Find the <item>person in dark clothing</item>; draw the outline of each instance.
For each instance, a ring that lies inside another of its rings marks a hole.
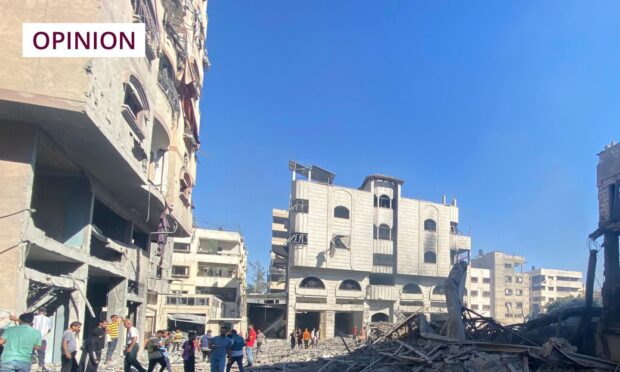
[[[297,333],[297,341],[298,347],[300,350],[303,346],[303,333],[300,328],[299,330],[298,328]]]
[[[289,336],[290,340],[290,344],[291,350],[294,350],[296,343],[296,335],[295,331],[292,331]]]
[[[84,341],[83,350],[80,360],[79,370],[85,372],[96,372],[100,361],[101,355],[105,345],[105,339],[107,323],[107,320],[102,320]]]
[[[182,357],[183,355],[184,372],[195,372],[195,361],[196,339],[196,333],[191,330],[188,334],[188,340],[183,343],[182,350],[183,350]]]
[[[167,368],[168,364],[166,359],[162,351],[164,331],[162,330],[158,330],[155,336],[150,338],[147,343],[145,349],[147,351],[148,355],[149,362],[148,367],[148,372],[152,372],[157,364],[161,365],[159,372],[163,372]]]
[[[243,361],[243,350],[246,343],[243,337],[239,336],[236,330],[232,329],[229,336],[231,340],[231,350],[229,355],[229,359],[226,368],[226,372],[230,372],[233,364],[236,362],[240,372],[244,372]]]

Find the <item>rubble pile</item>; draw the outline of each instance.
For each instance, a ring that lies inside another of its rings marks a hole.
[[[556,371],[584,371],[588,370],[613,371],[620,367],[613,362],[576,353],[576,349],[565,340],[558,338],[551,338],[542,346],[511,344],[471,340],[457,340],[438,334],[426,323],[423,315],[417,314],[398,324],[373,324],[370,328],[375,337],[362,345],[356,345],[352,339],[338,338],[327,340],[314,349],[286,351],[286,342],[282,339],[279,352],[274,352],[269,348],[270,357],[262,356],[256,371],[284,371],[353,372],[379,371],[383,372],[408,370],[415,371]]]

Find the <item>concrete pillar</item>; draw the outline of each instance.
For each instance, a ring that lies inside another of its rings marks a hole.
[[[329,311],[322,312],[322,318],[324,313],[324,316],[325,321],[324,322],[325,326],[320,328],[324,329],[325,333],[323,334],[326,334],[328,338],[330,337],[334,337],[335,335],[335,311],[331,310],[327,310]]]
[[[2,270],[0,270],[0,282],[5,283],[0,301],[0,308],[17,313],[25,311],[28,286],[22,271],[24,259],[23,254],[26,248],[26,244],[22,242],[23,231],[30,222],[30,211],[32,188],[34,177],[34,168],[36,157],[36,129],[29,124],[0,121],[0,173],[2,177],[2,192],[0,196],[0,223],[0,242],[2,242]]]

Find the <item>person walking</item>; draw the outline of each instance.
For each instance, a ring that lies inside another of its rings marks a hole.
[[[207,333],[200,338],[200,346],[202,354],[202,362],[208,361],[210,358],[209,359],[210,350],[209,345],[213,337],[212,332],[211,330],[207,330]]]
[[[42,344],[42,337],[40,332],[32,328],[34,315],[30,313],[25,313],[20,315],[18,319],[13,315],[9,319],[19,322],[17,326],[6,328],[0,338],[0,346],[4,347],[0,360],[0,372],[30,372],[32,364],[32,358],[33,350],[38,350]]]
[[[297,333],[297,345],[298,349],[301,349],[303,344],[303,333],[300,328],[299,330],[298,328]]]
[[[289,336],[290,343],[291,349],[292,350],[294,350],[296,343],[296,332],[294,331],[292,331]]]
[[[196,332],[190,330],[187,336],[187,340],[183,344],[183,368],[184,372],[194,372],[196,369],[196,347],[198,346],[196,342]]]
[[[47,338],[51,331],[51,319],[47,316],[45,307],[42,307],[38,309],[37,313],[34,317],[33,323],[32,327],[40,332],[42,336],[42,342],[41,347],[37,350],[35,352],[40,370],[40,371],[45,372],[49,371],[45,368],[45,362],[47,342]]]
[[[131,367],[135,368],[140,372],[146,372],[146,370],[140,363],[137,359],[137,355],[139,350],[139,332],[137,328],[133,326],[132,321],[128,319],[124,319],[124,325],[127,331],[125,347],[124,372],[131,372]]]
[[[251,323],[248,327],[248,336],[246,340],[246,353],[248,361],[248,367],[252,367],[254,363],[253,350],[256,340],[257,335],[252,324]]]
[[[173,344],[172,353],[173,353],[180,350],[182,344],[183,338],[183,334],[180,329],[176,329],[176,330],[173,335]]]
[[[313,328],[310,333],[310,347],[313,348],[315,347],[316,336],[315,332],[315,328]]]
[[[315,347],[319,345],[318,344],[320,340],[320,329],[317,329],[316,332],[316,338]]]
[[[303,334],[303,340],[305,349],[308,349],[310,338],[310,334],[307,328],[305,328]]]
[[[160,338],[161,344],[161,348],[162,354],[166,362],[168,372],[173,372],[169,354],[169,349],[170,351],[172,341],[172,337],[169,331],[165,330],[164,329],[163,334],[164,335]]]
[[[106,330],[109,340],[107,343],[107,348],[105,365],[111,363],[113,355],[118,343],[119,333],[121,321],[117,315],[112,315],[107,327]]]
[[[258,356],[261,350],[263,343],[265,343],[266,339],[264,334],[261,330],[257,330],[256,343],[256,355],[255,355],[258,359]]]
[[[148,366],[148,372],[152,372],[157,364],[159,364],[160,368],[159,372],[163,372],[167,365],[166,359],[163,354],[162,349],[164,331],[158,330],[155,336],[151,337],[147,342],[145,348],[148,354],[149,363]]]
[[[227,336],[227,328],[221,326],[219,335],[212,338],[210,346],[211,352],[211,372],[224,372],[226,365],[226,359],[229,352],[232,346],[231,340]]]
[[[84,346],[80,360],[79,369],[82,372],[96,372],[98,368],[103,350],[105,345],[105,341],[107,322],[104,318],[84,341]]]
[[[230,356],[226,368],[226,372],[230,372],[233,364],[236,363],[239,369],[239,372],[244,372],[243,361],[243,349],[246,343],[242,337],[238,335],[236,330],[234,328],[230,333],[231,345]]]
[[[79,333],[81,329],[81,323],[74,320],[70,325],[69,329],[65,331],[62,337],[61,348],[61,372],[77,372],[78,368],[78,364],[76,359],[77,347],[77,338]]]

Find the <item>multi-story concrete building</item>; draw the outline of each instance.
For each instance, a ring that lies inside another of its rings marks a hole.
[[[526,262],[524,257],[512,255],[500,252],[491,252],[472,259],[471,262],[472,267],[486,269],[490,271],[491,287],[490,306],[491,304],[491,314],[497,321],[505,323],[519,323],[525,321],[528,317],[530,312],[529,297],[529,276],[523,270],[523,266]]]
[[[269,291],[275,293],[280,292],[284,292],[286,289],[288,265],[288,247],[287,243],[288,237],[288,210],[272,209],[272,237],[271,258],[269,270]]]
[[[491,301],[492,292],[491,289],[491,271],[487,269],[482,268],[468,267],[465,298],[466,305],[471,309],[484,316],[492,316]]]
[[[530,301],[531,315],[534,316],[545,312],[545,307],[558,299],[571,296],[575,297],[583,295],[583,289],[582,272],[553,269],[539,268],[528,272],[530,283],[530,291],[529,295]]]
[[[599,211],[599,217],[598,228],[590,236],[593,240],[603,236],[603,244],[604,280],[601,291],[603,312],[598,324],[597,335],[597,354],[620,362],[620,310],[620,295],[620,259],[619,239],[620,231],[620,144],[612,142],[599,153],[599,163],[597,167],[597,180]],[[594,288],[588,288],[591,292]]]
[[[196,228],[191,238],[174,238],[174,253],[172,259],[172,279],[170,293],[159,296],[158,312],[160,328],[179,328],[183,330],[194,330],[203,331],[205,325],[216,332],[219,326],[233,327],[239,330],[245,330],[247,325],[246,315],[247,303],[246,288],[247,252],[243,237],[239,231],[228,231],[217,229],[208,229]]]
[[[44,5],[26,2],[2,2],[0,12],[3,16],[0,86],[0,172],[4,184],[0,198],[0,257],[2,261],[0,308],[19,314],[45,304],[54,322],[54,333],[48,342],[48,361],[60,361],[60,339],[69,322],[81,320],[86,333],[104,313],[130,316],[142,331],[150,331],[154,314],[148,314],[147,299],[155,300],[157,292],[166,292],[169,277],[171,249],[166,237],[190,235],[192,223],[192,191],[195,181],[195,162],[199,128],[198,102],[204,74],[206,25],[206,1],[200,0],[133,0],[105,1],[86,0],[82,1],[51,1]],[[146,58],[22,58],[22,24],[29,22],[143,22],[146,29]]]
[[[434,317],[446,312],[443,283],[455,261],[461,256],[468,255],[470,248],[470,238],[458,233],[458,209],[455,201],[449,204],[444,201],[439,203],[406,198],[401,195],[402,180],[384,175],[369,175],[358,189],[333,185],[334,175],[316,166],[308,167],[291,161],[290,168],[293,173],[289,213],[288,266],[288,300],[287,331],[297,328],[321,328],[324,336],[331,337],[338,332],[349,333],[355,324],[359,329],[365,321],[395,321],[400,313],[404,314],[422,311]]]

